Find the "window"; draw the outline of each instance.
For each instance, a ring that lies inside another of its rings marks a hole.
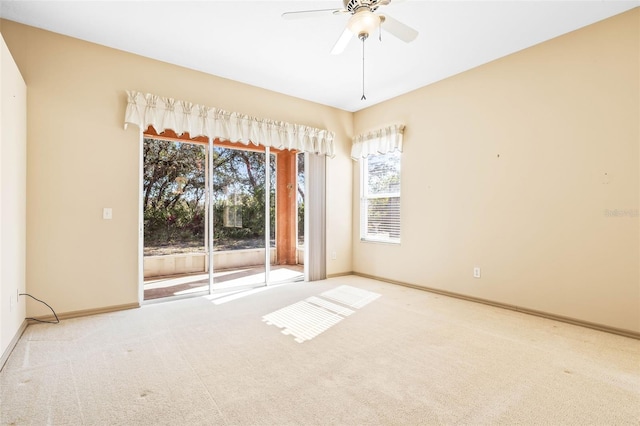
[[[234,193],[227,198],[226,204],[224,207],[223,226],[226,227],[242,228],[242,205],[241,198],[238,193]]]
[[[361,208],[360,212],[361,218],[361,240],[395,243],[400,243],[400,187],[401,153],[397,150],[384,154],[371,155],[361,160]]]

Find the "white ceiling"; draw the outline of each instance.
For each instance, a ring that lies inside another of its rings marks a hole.
[[[383,31],[381,43],[373,36],[365,42],[366,101],[362,101],[362,45],[354,39],[340,56],[329,54],[348,20],[348,15],[334,15],[304,20],[283,20],[282,12],[313,9],[342,8],[341,0],[261,1],[60,1],[0,0],[0,14],[3,18],[234,80],[349,111],[359,110],[625,11],[640,5],[640,0],[536,1],[512,0],[507,1],[395,0],[378,10],[419,30],[419,37],[411,43],[404,43]]]

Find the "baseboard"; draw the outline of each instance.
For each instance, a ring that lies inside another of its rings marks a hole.
[[[399,285],[451,297],[501,308],[562,322],[610,333],[640,340],[640,333],[629,330],[617,328],[563,316],[521,307],[519,306],[502,303],[448,291],[387,279],[353,271],[353,275]]]
[[[10,355],[16,346],[20,338],[26,329],[28,325],[28,321],[24,320],[6,349],[0,358],[0,370],[1,372]]]
[[[327,279],[332,278],[341,277],[346,276],[355,275],[355,273],[351,271],[347,272],[333,274],[329,274],[327,275]]]
[[[73,311],[57,314],[58,318],[62,320],[81,317],[126,310],[140,308],[140,303],[132,303],[130,304],[116,305],[92,309]],[[55,317],[52,315],[48,315],[44,316],[41,316],[28,320],[29,324],[38,323],[34,320],[45,321],[54,321]]]

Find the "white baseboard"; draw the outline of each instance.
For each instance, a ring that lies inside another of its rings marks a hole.
[[[3,368],[10,355],[17,344],[20,338],[26,329],[28,325],[28,321],[25,319],[12,339],[0,358],[0,372]]]
[[[640,340],[640,333],[635,331],[617,328],[605,325],[594,323],[572,318],[517,306],[461,294],[433,288],[397,281],[357,272],[353,272],[354,275],[389,283],[426,291],[473,302],[480,303],[501,308],[549,319],[597,330],[632,338]]]
[[[83,310],[66,312],[57,314],[58,319],[61,320],[88,316],[119,311],[132,309],[136,309],[140,307],[140,303],[129,303],[131,304],[115,305],[98,308]],[[46,321],[51,321],[55,320],[55,316],[51,315],[42,316],[34,317],[35,320]],[[29,320],[29,323],[37,323],[37,321]]]

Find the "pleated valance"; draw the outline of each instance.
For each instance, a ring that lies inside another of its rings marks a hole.
[[[360,134],[353,138],[353,142],[351,154],[352,159],[357,161],[361,158],[365,158],[370,155],[377,154],[383,154],[391,152],[395,150],[402,152],[403,134],[405,127],[404,125],[393,125],[364,134]]]
[[[257,118],[233,112],[228,112],[214,107],[210,107],[136,91],[127,91],[128,99],[125,118],[125,130],[128,124],[134,124],[144,131],[151,125],[159,134],[169,129],[179,135],[186,133],[192,138],[203,136],[246,145],[261,145],[280,149],[295,150],[325,155],[333,158],[335,154],[333,143],[334,133],[329,131],[296,124]]]

